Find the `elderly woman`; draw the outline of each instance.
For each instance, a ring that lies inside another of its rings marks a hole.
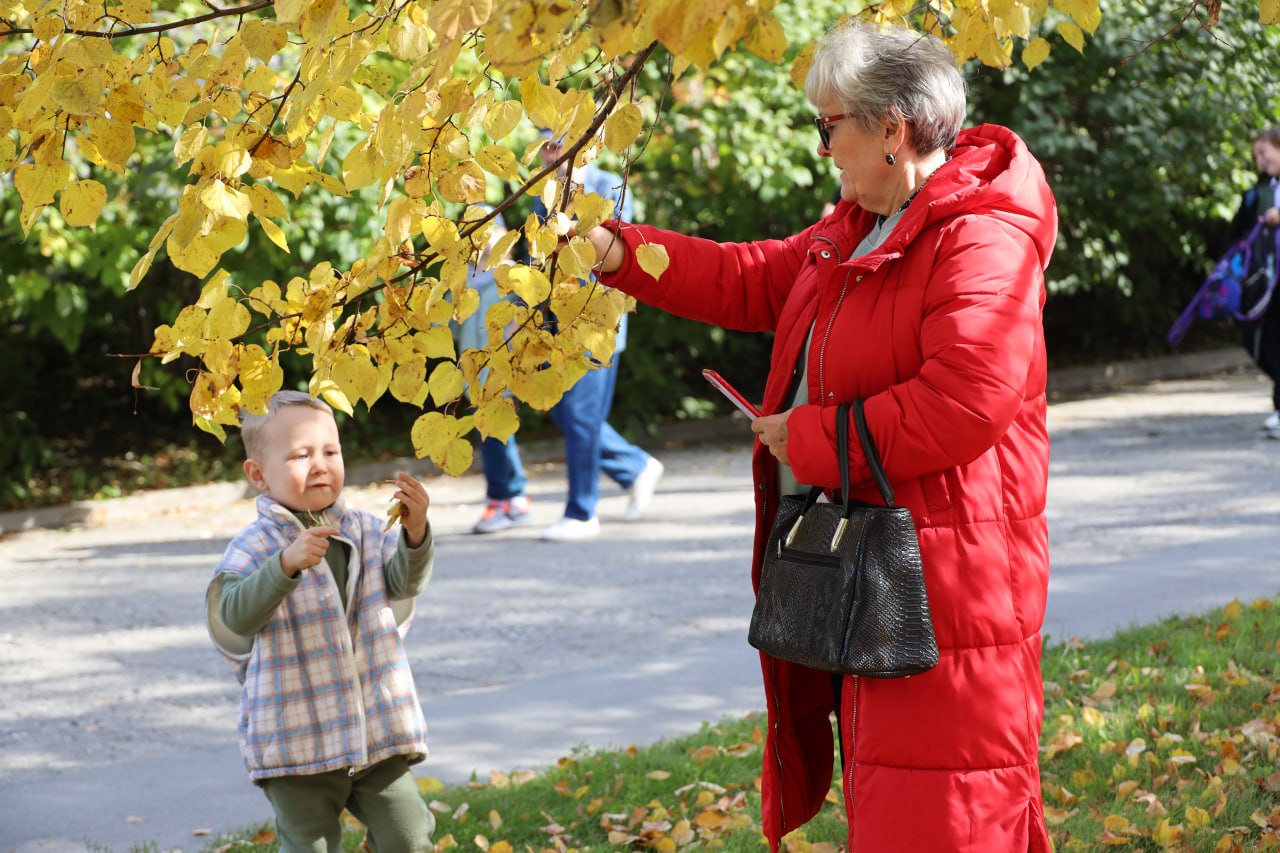
[[[819,151],[839,169],[842,201],[830,215],[790,239],[724,245],[648,227],[612,223],[588,233],[601,259],[602,281],[672,313],[731,328],[776,332],[753,460],[757,517],[752,580],[758,584],[763,551],[781,495],[807,485],[839,487],[835,418],[838,404],[864,397],[867,421],[899,503],[910,508],[917,525],[941,662],[928,673],[905,679],[841,678],[761,655],[769,723],[762,782],[762,828],[776,851],[781,837],[816,815],[830,786],[834,740],[829,715],[837,711],[851,851],[918,853],[1048,851],[1037,758],[1043,708],[1039,655],[1049,569],[1045,506],[1049,443],[1046,431],[1046,365],[1042,326],[1044,274],[1056,236],[1055,202],[1037,162],[1013,131],[989,124],[961,131],[967,101],[954,56],[937,40],[905,30],[856,23],[832,31],[821,41],[807,80],[807,95],[818,110]],[[855,499],[880,502],[863,453],[855,443],[847,460]],[[665,246],[671,266],[656,280],[641,270],[633,255],[646,242]]]

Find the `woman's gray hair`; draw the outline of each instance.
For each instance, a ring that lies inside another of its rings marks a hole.
[[[954,56],[938,37],[917,33],[903,26],[878,25],[856,19],[832,29],[819,41],[806,82],[806,97],[816,105],[835,97],[865,132],[878,133],[879,121],[906,122],[912,146],[921,154],[952,149],[966,115],[966,87]]]
[[[305,392],[292,390],[283,390],[275,393],[270,397],[265,415],[253,414],[241,409],[238,416],[241,426],[241,438],[245,448],[246,457],[256,459],[262,450],[263,434],[271,419],[281,408],[292,406],[304,406],[332,414],[331,406]]]

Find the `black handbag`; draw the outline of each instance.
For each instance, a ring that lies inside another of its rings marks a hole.
[[[862,399],[852,404],[858,436],[885,506],[849,501],[848,440],[849,403],[839,406],[836,414],[838,458],[841,470],[841,503],[817,503],[823,489],[815,486],[808,494],[783,496],[768,543],[748,636],[751,645],[773,657],[829,672],[883,678],[910,676],[929,670],[938,663],[938,652],[931,620],[918,539],[909,508],[893,506],[893,495],[865,419]]]

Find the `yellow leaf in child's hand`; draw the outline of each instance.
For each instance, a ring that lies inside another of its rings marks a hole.
[[[388,510],[387,513],[388,518],[383,531],[390,530],[393,525],[403,517],[405,510],[403,503],[397,499]]]
[[[669,256],[664,246],[652,244],[647,244],[636,248],[636,259],[643,270],[657,281],[669,265]]]

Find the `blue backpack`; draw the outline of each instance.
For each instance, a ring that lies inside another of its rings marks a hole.
[[[1194,320],[1230,319],[1242,323],[1255,322],[1265,314],[1280,274],[1280,228],[1270,229],[1274,245],[1257,240],[1265,224],[1260,220],[1248,235],[1229,249],[1218,262],[1190,302],[1168,331],[1167,340],[1171,346],[1179,346]],[[1256,248],[1262,248],[1262,256],[1256,264],[1254,257]]]

